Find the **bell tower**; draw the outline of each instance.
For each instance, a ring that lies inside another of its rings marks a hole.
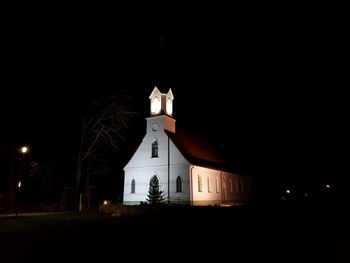
[[[173,103],[174,97],[171,89],[166,93],[161,93],[157,87],[155,87],[149,97],[150,101],[150,113],[151,117],[147,118],[147,132],[151,130],[162,128],[169,131],[175,133],[175,121],[172,117],[173,113]]]
[[[171,89],[169,89],[168,93],[165,94],[160,92],[158,88],[156,86],[149,97],[150,101],[150,112],[151,116],[155,116],[165,114],[169,116],[172,116],[173,112],[173,103],[174,97]]]

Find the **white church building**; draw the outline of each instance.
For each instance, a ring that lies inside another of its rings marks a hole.
[[[237,205],[251,199],[251,177],[241,175],[225,170],[222,162],[210,149],[197,138],[182,130],[176,129],[176,121],[172,118],[174,97],[170,88],[167,94],[161,93],[156,86],[150,96],[150,115],[147,119],[147,125],[146,134],[137,150],[124,168],[125,173],[123,203],[127,205],[135,205],[146,202],[150,183],[152,177],[157,177],[167,203],[173,204],[206,205]]]

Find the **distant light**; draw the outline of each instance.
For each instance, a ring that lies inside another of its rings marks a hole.
[[[290,194],[291,192],[288,188],[286,191],[287,194]]]
[[[307,197],[308,197],[308,193],[305,193],[304,196]]]
[[[326,189],[330,189],[331,187],[331,185],[329,184],[327,184],[325,185]]]
[[[19,187],[17,188],[21,188],[21,181],[19,181],[17,186]]]
[[[108,203],[108,201],[106,200],[102,203],[105,205],[109,204]]]
[[[30,149],[26,146],[22,146],[24,147],[21,147],[20,151],[24,154],[28,152],[29,150]]]

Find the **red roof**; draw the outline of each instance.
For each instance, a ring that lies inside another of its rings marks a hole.
[[[207,141],[196,136],[185,130],[177,128],[176,129],[176,133],[166,131],[166,133],[169,137],[182,154],[191,164],[225,171],[230,172],[237,172],[225,162],[225,159],[221,152],[212,144]]]

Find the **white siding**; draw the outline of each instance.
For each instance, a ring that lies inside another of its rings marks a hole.
[[[155,175],[159,178],[161,190],[164,191],[166,200],[169,196],[172,203],[189,203],[193,205],[209,205],[236,204],[250,198],[251,194],[249,190],[250,178],[231,173],[224,172],[219,170],[192,165],[186,160],[164,131],[164,129],[171,130],[175,130],[175,121],[167,116],[163,115],[147,118],[147,132],[142,142],[129,162],[124,169],[125,173],[124,192],[124,204],[138,204],[141,202],[146,202],[149,186],[150,179]],[[152,158],[152,143],[157,137],[158,145],[158,157]],[[176,180],[179,175],[182,181],[182,192],[176,192]],[[198,192],[198,176],[202,177],[202,191]],[[131,181],[134,179],[136,183],[135,188],[135,193],[131,193]],[[155,132],[152,128],[155,124],[159,127]],[[168,196],[168,186],[170,178],[170,193]]]
[[[235,191],[237,188],[239,181],[239,177],[243,180],[248,180],[244,177],[236,174],[231,173],[223,172],[219,170],[213,169],[197,166],[193,166],[191,170],[192,171],[191,178],[193,187],[192,192],[192,205],[208,205],[235,204],[240,202],[247,197],[245,193],[243,196],[240,192]],[[198,190],[198,179],[199,175],[202,179],[202,190],[200,193]],[[207,177],[209,177],[210,185],[211,187],[209,192],[208,189]],[[231,181],[232,183],[232,192],[231,189]],[[215,191],[211,188],[215,187]]]
[[[212,182],[215,182],[215,177],[218,175],[220,179],[220,175],[221,171],[216,170],[202,167],[198,166],[193,166],[192,170],[191,168],[192,173],[192,177],[191,175],[193,188],[192,191],[192,199],[193,197],[192,204],[195,205],[203,205],[216,204],[220,204],[222,199],[220,191],[219,189],[219,192],[214,191],[208,192],[208,188],[207,179],[208,175],[210,177]],[[198,190],[198,179],[199,175],[202,179],[202,190],[200,193]],[[219,188],[221,187],[221,183],[219,181],[218,184]]]
[[[124,190],[124,204],[139,204],[141,201],[146,202],[149,186],[149,182],[152,176],[157,175],[160,181],[161,188],[164,192],[167,199],[168,197],[168,171],[170,171],[170,201],[176,201],[180,200],[189,201],[189,163],[182,155],[164,131],[164,116],[158,116],[147,119],[147,133],[134,155],[124,169],[125,173]],[[152,149],[152,143],[155,137],[158,141],[158,157],[154,158],[151,157]],[[176,194],[176,178],[181,175],[182,183],[182,192]],[[133,178],[136,181],[135,194],[131,194],[131,182]],[[159,125],[158,131],[153,131],[152,128],[155,123]]]

